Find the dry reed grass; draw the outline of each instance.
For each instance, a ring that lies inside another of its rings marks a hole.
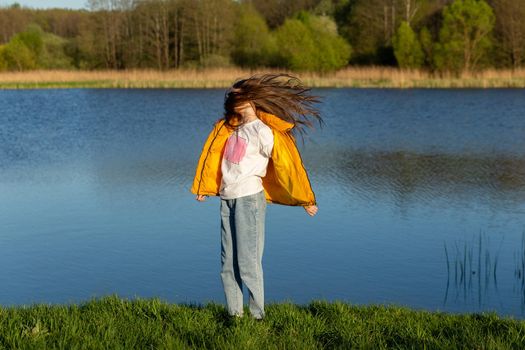
[[[235,68],[183,69],[161,71],[148,69],[79,71],[69,70],[42,70],[19,72],[0,72],[0,88],[49,88],[62,87],[66,88],[77,87],[121,88],[223,88],[229,86],[238,78],[247,76],[255,73],[270,72],[288,72],[301,78],[307,86],[318,87],[369,87],[392,88],[412,88],[416,87],[429,88],[469,88],[473,87],[486,88],[495,88],[508,87],[521,88],[525,87],[525,69],[491,69],[475,72],[467,72],[457,75],[450,73],[435,74],[424,70],[409,70],[390,67],[374,66],[370,67],[350,67],[331,73],[324,73],[294,72],[276,69],[258,69],[254,70]]]

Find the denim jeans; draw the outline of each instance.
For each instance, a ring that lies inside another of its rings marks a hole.
[[[255,194],[233,199],[222,199],[220,208],[221,216],[221,276],[227,303],[228,315],[243,315],[243,298],[242,281],[249,290],[249,309],[253,318],[264,318],[264,291],[262,261],[264,242],[266,203],[264,191]]]

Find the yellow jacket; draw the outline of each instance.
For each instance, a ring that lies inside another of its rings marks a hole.
[[[262,180],[267,202],[295,206],[307,206],[316,204],[315,196],[294,139],[289,131],[295,126],[291,123],[287,122],[274,115],[260,111],[259,115],[260,119],[273,130],[274,144],[267,168],[266,176]],[[223,152],[227,140],[233,131],[233,128],[226,126],[224,118],[216,122],[205,143],[198,162],[191,191],[193,194],[214,196],[218,196],[221,182],[221,164]]]

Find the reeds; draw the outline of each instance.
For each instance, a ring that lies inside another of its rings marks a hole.
[[[521,305],[525,306],[525,231],[523,231],[522,236],[521,243],[518,248],[514,253],[515,268],[514,275],[517,281],[517,288],[520,292],[521,301]]]
[[[453,258],[454,266],[452,271],[450,266],[452,259],[447,248],[446,241],[444,245],[447,269],[447,283],[444,300],[444,304],[446,304],[450,285],[451,276],[454,275],[454,285],[457,299],[461,291],[465,300],[470,293],[477,292],[477,296],[479,307],[483,306],[484,302],[483,298],[490,287],[492,281],[494,287],[497,293],[498,284],[497,279],[497,274],[498,260],[504,238],[502,237],[497,250],[492,252],[493,246],[490,242],[491,237],[480,231],[476,246],[475,238],[472,242],[464,241],[462,247],[458,246],[457,240],[454,242],[455,254]]]
[[[287,72],[295,75],[302,79],[307,86],[316,87],[361,87],[396,88],[525,88],[525,69],[505,70],[489,69],[477,72],[465,72],[457,75],[452,73],[434,73],[424,70],[399,69],[392,67],[373,66],[371,67],[350,67],[331,73],[296,72],[284,70],[272,69],[211,68],[207,69],[175,69],[162,71],[147,69],[79,71],[69,70],[41,70],[18,72],[0,72],[0,88],[6,89],[15,88],[172,88],[224,88],[229,86],[238,78],[264,72]]]

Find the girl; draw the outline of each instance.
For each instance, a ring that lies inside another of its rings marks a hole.
[[[291,131],[304,132],[303,126],[312,126],[311,119],[323,122],[313,103],[318,102],[317,96],[308,95],[309,89],[304,87],[299,79],[288,74],[263,74],[236,81],[225,94],[224,116],[216,122],[204,145],[197,167],[191,191],[198,201],[204,201],[207,195],[220,196],[221,230],[221,276],[227,303],[228,315],[239,317],[243,316],[243,302],[242,281],[249,290],[249,309],[252,317],[261,321],[265,315],[262,259],[264,242],[266,202],[303,207],[310,216],[317,214],[316,200]]]

